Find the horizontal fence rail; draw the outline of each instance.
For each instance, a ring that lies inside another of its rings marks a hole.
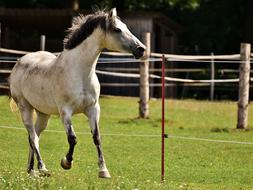
[[[240,54],[226,55],[210,55],[202,56],[188,55],[184,55],[164,54],[167,61],[180,62],[189,62],[193,63],[196,62],[211,63],[212,60],[215,63],[241,63],[240,58]],[[104,64],[121,63],[136,63],[148,61],[151,62],[156,62],[161,61],[162,54],[158,53],[151,53],[151,58],[141,60],[137,60],[133,58],[132,54],[128,53],[110,52],[102,52],[102,55],[113,56],[120,56],[116,58],[99,58],[98,63]],[[96,73],[102,75],[118,77],[136,78],[140,78],[140,74],[131,72],[138,72],[140,68],[115,68],[105,67],[95,71]],[[239,78],[227,79],[199,80],[193,79],[187,79],[171,77],[165,77],[165,81],[180,83],[194,83],[191,85],[200,86],[204,86],[209,85],[212,83],[238,83]],[[168,69],[168,68],[164,71],[172,73],[175,72],[205,72],[205,69],[195,69],[197,68],[190,69],[178,68]],[[0,52],[7,53],[23,55],[31,52],[29,51],[14,50],[12,49],[0,48]],[[136,83],[101,83],[102,86],[136,86],[137,88],[138,84]],[[12,56],[7,58],[13,60],[1,59],[0,63],[14,63],[16,62]],[[218,71],[222,73],[229,72],[233,72],[237,73],[240,71],[236,70],[223,69]],[[12,70],[4,69],[0,69],[0,74],[10,74]],[[149,74],[149,79],[161,79],[161,76],[153,74]],[[155,72],[161,72],[161,69],[155,68],[150,68],[149,71],[150,73]],[[0,88],[8,89],[8,86],[0,85]],[[150,86],[160,86],[160,84],[152,84],[151,82]],[[196,83],[206,83],[202,85]],[[250,81],[253,81],[253,78],[250,78]],[[59,52],[55,52],[55,54],[59,54]],[[172,86],[171,84],[166,86]],[[250,55],[253,56],[253,54]]]
[[[175,82],[195,83],[197,82],[200,83],[209,83],[213,82],[218,83],[235,82],[237,82],[239,81],[238,77],[237,79],[224,79],[206,80],[202,80],[184,79],[168,77],[165,77],[165,79],[166,81]],[[112,72],[106,71],[96,70],[96,73],[99,74],[112,76],[121,77],[136,78],[140,78],[140,74],[121,73],[116,72]],[[152,74],[150,74],[149,77],[152,78],[157,79],[161,79],[161,76]]]
[[[204,60],[208,59],[209,60],[216,59],[227,60],[225,59],[234,60],[239,60],[240,58],[240,54],[226,55],[206,55],[202,56],[190,55],[182,55],[168,54],[164,54],[165,58],[168,59],[186,60]],[[151,53],[151,56],[156,57],[162,57],[163,54],[159,53]]]
[[[203,56],[189,55],[182,55],[168,54],[164,54],[166,59],[189,60],[204,60],[208,59],[209,60],[214,59],[218,59],[225,60],[223,59],[234,60],[239,60],[240,58],[240,54],[224,55],[207,55]],[[22,55],[29,53],[31,53],[31,51],[26,51],[9,49],[5,48],[0,48],[0,52],[5,53],[17,54]],[[128,53],[112,52],[104,52],[100,53],[103,55],[118,56],[129,56],[133,57],[132,54]],[[151,57],[157,57],[161,58],[163,54],[159,53],[151,53]],[[52,52],[55,54],[59,54],[61,52]],[[253,57],[253,54],[251,54],[252,55]]]

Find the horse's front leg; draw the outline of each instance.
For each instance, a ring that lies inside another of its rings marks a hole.
[[[61,113],[61,118],[64,125],[68,140],[69,145],[69,149],[67,154],[66,155],[61,161],[61,165],[63,169],[70,169],[72,165],[73,161],[73,158],[74,148],[77,142],[75,133],[73,127],[71,123],[71,120],[72,112],[71,112],[67,110],[63,110]]]
[[[101,141],[99,127],[99,122],[100,112],[100,108],[99,104],[96,104],[96,105],[90,108],[86,113],[87,117],[88,117],[91,130],[93,136],[93,140],[95,145],[97,149],[98,156],[99,176],[99,177],[104,178],[109,178],[111,177],[109,172],[106,166],[105,160],[102,152]]]

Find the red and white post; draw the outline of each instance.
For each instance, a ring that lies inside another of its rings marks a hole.
[[[165,109],[165,57],[166,56],[162,55],[162,135],[161,150],[162,148],[161,153],[162,153],[161,156],[161,181],[164,181],[165,170],[164,167],[164,147],[165,149],[164,144],[164,140],[165,136],[164,131],[165,117],[164,119]]]

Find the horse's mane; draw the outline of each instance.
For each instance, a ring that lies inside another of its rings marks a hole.
[[[102,30],[106,31],[107,26],[109,26],[113,24],[113,20],[108,17],[108,13],[104,11],[99,10],[92,14],[85,16],[81,14],[79,14],[79,16],[73,18],[72,22],[72,26],[67,30],[67,34],[63,42],[64,44],[64,48],[67,49],[72,49],[79,45],[79,44],[92,34],[95,29],[99,26],[100,26]],[[108,21],[108,25],[106,24]]]

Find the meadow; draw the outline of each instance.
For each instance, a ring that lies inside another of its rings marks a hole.
[[[60,161],[68,149],[67,137],[58,116],[51,117],[47,130],[41,135],[40,148],[43,159],[47,167],[51,171],[51,176],[46,178],[32,178],[27,175],[26,170],[28,151],[27,133],[18,117],[10,111],[8,98],[3,96],[0,99],[0,189],[46,189],[117,190],[121,189],[132,190],[154,190],[158,189],[181,190],[248,190],[253,189],[253,106],[249,105],[249,130],[235,130],[237,121],[237,102],[216,102],[189,100],[166,100],[166,133],[173,137],[165,139],[165,182],[160,182],[161,144],[161,102],[158,98],[150,100],[150,119],[138,119],[138,99],[123,97],[101,97],[100,102],[102,111],[100,125],[102,136],[102,144],[107,166],[111,174],[111,179],[98,179],[97,155],[86,117],[80,114],[73,117],[73,124],[77,133],[78,143],[75,150],[73,169],[66,171],[60,167]],[[226,142],[207,141],[202,139],[222,140]],[[236,143],[234,142],[251,142],[251,144]],[[194,139],[184,139],[179,137],[189,137]]]

